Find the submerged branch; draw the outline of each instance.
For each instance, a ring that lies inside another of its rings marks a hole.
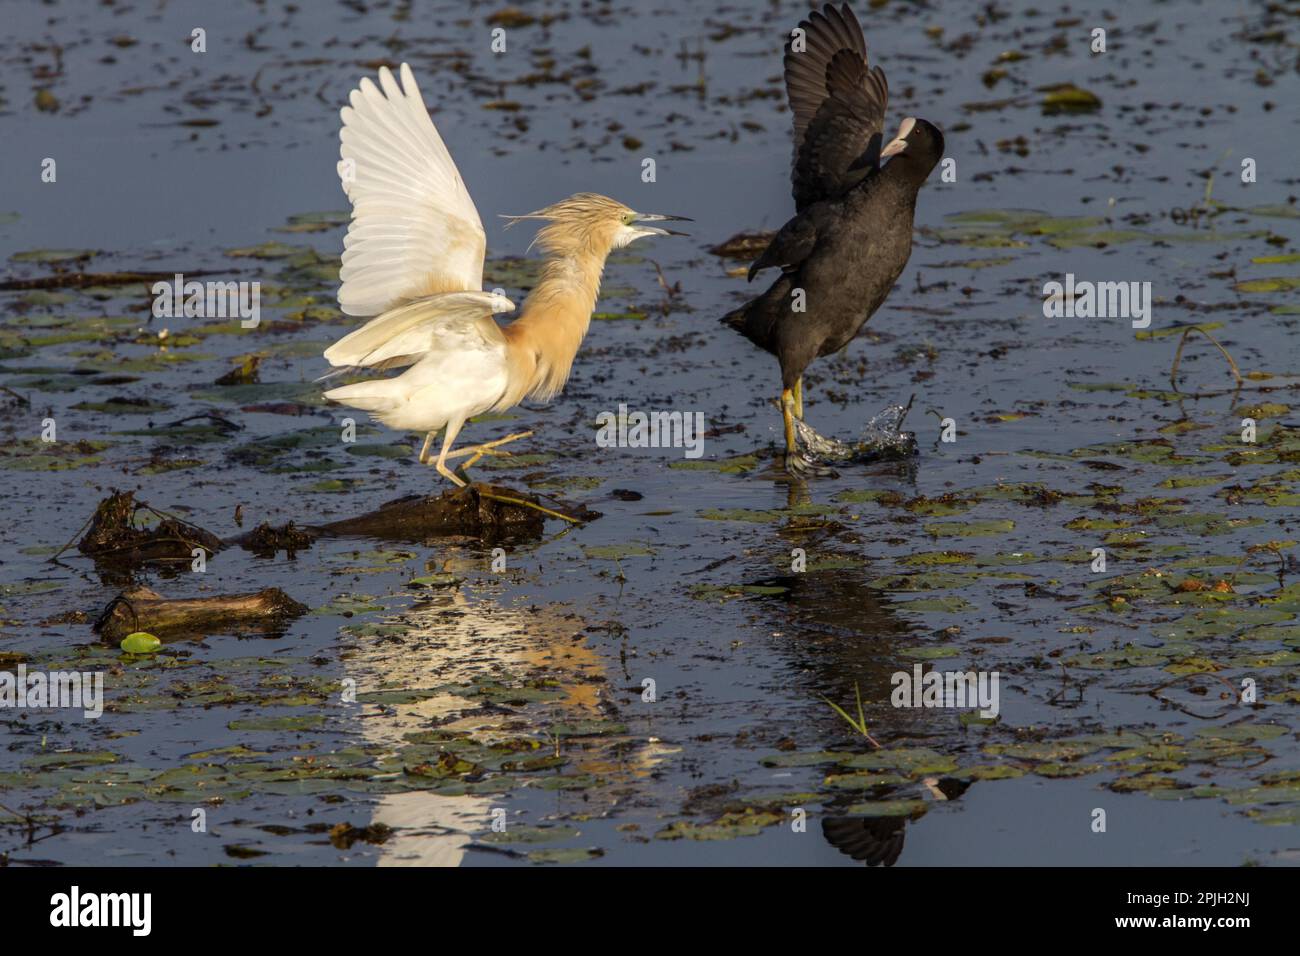
[[[1195,324],[1186,328],[1180,338],[1171,368],[1170,378],[1171,386],[1174,392],[1178,392],[1177,375],[1184,349],[1190,335],[1193,331],[1198,332],[1208,339],[1222,354],[1227,361],[1238,391],[1244,383],[1244,379],[1237,364],[1231,355],[1222,344],[1203,328]]]
[[[218,631],[234,629],[276,630],[286,621],[307,613],[309,609],[277,588],[269,588],[253,593],[185,599],[167,599],[148,588],[137,588],[123,592],[113,599],[92,627],[106,641],[116,642],[136,631],[146,631],[157,636],[197,636]]]

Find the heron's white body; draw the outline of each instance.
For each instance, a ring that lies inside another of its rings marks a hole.
[[[372,416],[390,427],[403,430],[437,431],[452,421],[462,422],[492,409],[506,396],[508,381],[505,337],[489,315],[458,314],[442,300],[451,296],[443,295],[420,300],[383,317],[389,322],[410,310],[427,319],[410,332],[399,334],[394,345],[376,347],[377,364],[394,349],[421,355],[407,371],[395,378],[370,380],[327,391],[327,398],[371,412]],[[350,345],[346,338],[325,354],[328,360],[335,349]],[[402,341],[420,336],[424,342]],[[345,356],[337,364],[353,364]],[[344,351],[344,356],[357,354],[353,351]]]
[[[346,314],[375,317],[324,352],[333,366],[382,369],[410,365],[402,375],[339,387],[326,392],[327,398],[370,412],[374,418],[393,428],[434,431],[490,410],[506,394],[507,376],[506,340],[491,315],[515,309],[510,299],[480,290],[486,242],[481,220],[450,155],[429,117],[409,66],[401,66],[401,87],[388,69],[380,70],[380,87],[364,78],[342,112],[340,176],[354,209],[342,259],[339,305]]]
[[[445,433],[437,470],[461,484],[444,464],[457,433],[470,417],[512,407],[527,397],[550,399],[562,389],[588,327],[607,253],[642,236],[671,232],[633,224],[636,219],[659,220],[679,217],[641,215],[607,197],[582,193],[524,217],[548,220],[537,239],[549,255],[540,281],[529,295],[517,320],[502,328],[492,316],[516,308],[507,297],[481,289],[486,238],[479,215],[447,149],[429,117],[409,66],[400,66],[401,85],[386,67],[379,70],[379,86],[364,78],[342,111],[340,176],[354,210],[342,257],[340,305],[345,314],[370,317],[367,323],[326,350],[324,357],[341,370],[408,368],[400,375],[355,383],[326,391],[326,398],[370,412],[375,419],[397,429]]]

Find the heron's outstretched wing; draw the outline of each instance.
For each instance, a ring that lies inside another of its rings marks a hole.
[[[379,85],[364,77],[350,96],[350,106],[342,108],[340,177],[353,209],[342,260],[339,306],[346,315],[375,316],[404,301],[438,293],[481,290],[486,238],[479,214],[446,147],[429,116],[409,65],[401,64],[401,86],[387,67],[379,70]]]
[[[860,24],[847,4],[827,5],[799,23],[803,41],[802,51],[795,50],[796,36],[787,41],[784,63],[787,92],[793,117],[794,151],[792,182],[797,210],[818,201],[840,195],[878,168],[888,94],[886,78],[880,67],[869,68],[865,41]]]
[[[413,364],[425,353],[445,345],[449,330],[472,328],[482,330],[475,333],[496,342],[502,342],[500,330],[490,317],[492,313],[514,311],[514,303],[503,295],[480,291],[468,291],[424,296],[387,311],[341,339],[323,353],[330,365],[360,368],[388,368]]]

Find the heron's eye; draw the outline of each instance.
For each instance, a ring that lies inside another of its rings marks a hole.
[[[622,219],[623,225],[630,225],[636,220],[636,214],[633,212],[629,212],[623,215]]]

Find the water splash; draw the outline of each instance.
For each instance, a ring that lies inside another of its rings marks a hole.
[[[904,459],[915,455],[917,451],[915,434],[901,430],[901,426],[912,404],[911,400],[905,405],[888,405],[867,422],[859,441],[847,443],[822,435],[802,421],[795,420],[796,434],[804,456],[813,462],[866,462]]]

